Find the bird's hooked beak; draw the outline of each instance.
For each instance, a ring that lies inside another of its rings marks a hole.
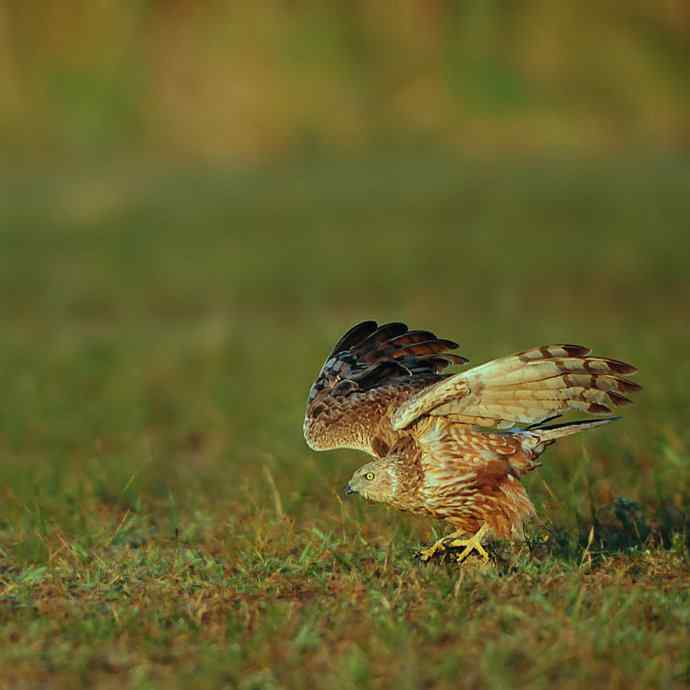
[[[347,496],[354,494],[356,492],[352,487],[350,483],[349,482],[345,485],[344,490],[344,494]]]

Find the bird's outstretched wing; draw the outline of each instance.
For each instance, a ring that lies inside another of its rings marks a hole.
[[[354,326],[338,341],[323,366],[310,390],[309,401],[315,399],[321,391],[329,391],[333,396],[351,390],[354,384],[361,390],[369,390],[397,378],[408,376],[437,374],[452,363],[464,363],[466,359],[446,351],[459,347],[455,342],[438,338],[430,331],[408,330],[406,324],[394,322],[378,326],[375,321],[365,321]]]
[[[406,324],[395,322],[379,326],[375,321],[365,321],[356,325],[341,337],[326,360],[309,392],[304,424],[305,439],[311,447],[318,450],[344,447],[360,449],[378,455],[371,447],[372,436],[380,420],[391,404],[445,378],[441,373],[448,365],[464,363],[466,359],[449,351],[458,347],[456,342],[438,338],[433,332],[421,330],[409,330]]]
[[[638,371],[634,366],[618,360],[589,356],[589,348],[576,345],[550,345],[531,349],[508,357],[495,360],[443,380],[415,394],[402,403],[392,416],[392,427],[396,430],[404,429],[423,415],[444,416],[463,423],[500,429],[537,424],[571,410],[576,410],[594,413],[611,413],[611,406],[620,406],[631,402],[625,394],[638,391],[642,387],[625,377]]]

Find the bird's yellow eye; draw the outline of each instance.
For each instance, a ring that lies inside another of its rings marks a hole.
[[[365,477],[365,479],[371,481],[373,480],[375,476],[373,472],[368,472],[364,475]]]

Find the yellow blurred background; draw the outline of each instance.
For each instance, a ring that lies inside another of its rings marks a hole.
[[[213,0],[7,0],[0,4],[0,143],[6,159],[63,160],[75,162],[137,156],[169,159],[250,162],[406,146],[430,146],[482,155],[560,151],[578,154],[618,153],[630,147],[646,151],[686,151],[690,145],[690,4],[685,0],[601,0],[597,2],[538,0],[453,2],[446,0],[351,1],[271,0],[243,3]]]

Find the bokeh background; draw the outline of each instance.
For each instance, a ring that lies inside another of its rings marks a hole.
[[[690,147],[688,48],[690,41],[690,7],[682,0],[581,3],[574,0],[458,2],[447,0],[401,0],[397,2],[311,2],[307,0],[270,0],[254,3],[234,3],[217,0],[129,0],[5,2],[0,7],[0,118],[3,144],[18,157],[66,159],[73,162],[146,155],[171,159],[253,162],[393,147],[437,145],[457,153],[538,153],[556,150],[585,154],[620,153],[628,149],[676,151]]]
[[[576,342],[639,365],[644,392],[619,424],[555,446],[527,484],[542,516],[575,536],[618,496],[641,504],[646,525],[686,534],[690,494],[690,283],[690,5],[683,0],[350,2],[178,0],[0,1],[0,576],[4,597],[0,680],[53,686],[214,687],[279,662],[272,682],[245,687],[298,687],[352,677],[356,687],[456,687],[457,667],[427,665],[451,644],[464,677],[482,687],[511,687],[537,663],[556,686],[573,667],[572,686],[671,687],[690,666],[681,620],[661,642],[672,658],[642,668],[650,643],[611,644],[598,665],[536,631],[515,657],[499,653],[517,640],[480,628],[399,629],[404,640],[377,629],[378,600],[366,603],[357,592],[392,585],[376,568],[408,563],[411,551],[430,537],[429,523],[339,499],[338,490],[363,459],[355,453],[312,454],[303,443],[301,425],[306,393],[332,342],[358,319],[401,320],[458,341],[472,364],[546,342]],[[552,623],[553,640],[573,622],[548,617],[538,602],[520,618]],[[439,622],[450,580],[439,569],[418,591],[438,591]],[[585,618],[571,638],[599,644],[605,625]],[[330,577],[336,578],[352,608],[334,609]],[[216,598],[210,625],[204,623],[206,597]],[[657,621],[684,607],[672,600]],[[399,577],[417,583],[412,569]],[[630,619],[632,631],[648,623]]]

